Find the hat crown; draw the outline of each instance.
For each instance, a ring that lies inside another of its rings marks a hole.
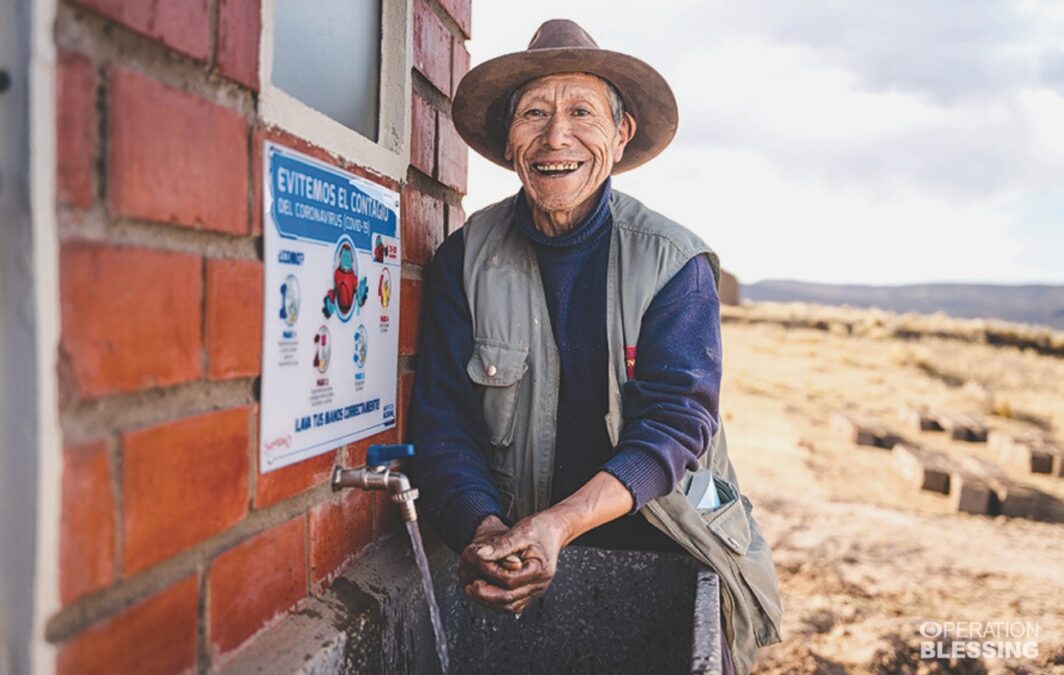
[[[561,48],[580,48],[597,49],[598,45],[595,41],[586,31],[573,21],[565,19],[554,19],[543,23],[533,36],[528,46],[528,50],[554,49]]]

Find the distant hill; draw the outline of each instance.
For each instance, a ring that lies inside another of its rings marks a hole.
[[[740,296],[742,300],[787,302],[802,302],[860,307],[875,307],[897,312],[913,312],[925,314],[940,312],[959,318],[983,318],[1049,326],[1058,329],[1064,329],[1064,285],[1007,285],[944,283],[895,286],[837,285],[780,280],[767,280],[741,286]]]

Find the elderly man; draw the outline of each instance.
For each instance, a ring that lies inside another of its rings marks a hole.
[[[729,462],[718,417],[721,359],[716,255],[692,233],[612,189],[610,175],[637,167],[662,151],[676,133],[677,107],[669,85],[652,67],[634,57],[602,49],[574,22],[555,19],[540,27],[526,51],[498,57],[471,70],[458,86],[452,114],[459,133],[476,152],[517,173],[523,187],[518,194],[478,212],[440,246],[429,273],[421,349],[412,399],[411,432],[419,452],[413,468],[425,513],[445,543],[461,555],[458,574],[468,596],[490,608],[517,614],[549,587],[561,548],[571,543],[600,547],[685,552],[717,570],[722,580],[725,663],[741,673],[749,669],[757,647],[778,641],[780,607],[771,557]]]

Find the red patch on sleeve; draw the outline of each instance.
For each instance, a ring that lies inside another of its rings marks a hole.
[[[626,371],[628,379],[635,379],[636,350],[636,346],[630,346],[625,348],[625,357]]]

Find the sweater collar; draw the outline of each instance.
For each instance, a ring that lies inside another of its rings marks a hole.
[[[595,206],[589,214],[571,230],[563,234],[553,237],[540,232],[535,226],[523,187],[517,196],[516,213],[518,225],[526,237],[536,245],[553,248],[562,248],[577,247],[592,240],[612,223],[609,205],[611,194],[611,178],[607,177]]]

